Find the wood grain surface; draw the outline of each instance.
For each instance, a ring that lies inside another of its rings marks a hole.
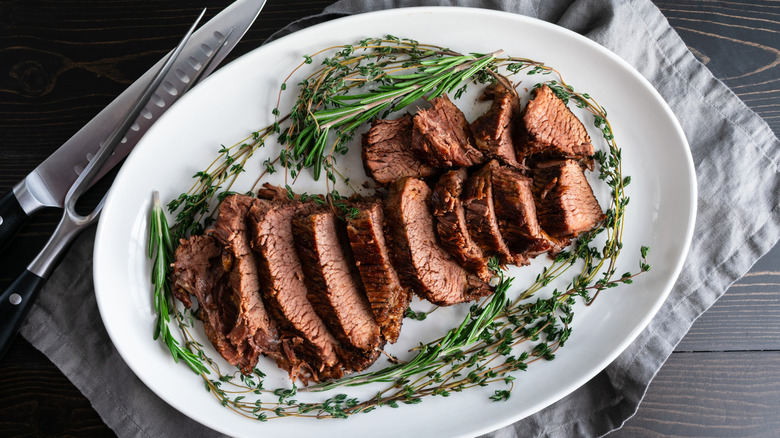
[[[209,17],[231,2],[227,1],[172,1],[0,0],[0,193],[7,191],[90,119],[175,44],[203,5],[209,7]],[[654,380],[636,416],[609,437],[780,437],[780,248],[775,248],[699,319]],[[769,123],[775,133],[780,133],[780,1],[655,1],[695,55]],[[114,435],[75,387],[44,356],[19,337],[0,363],[0,437],[101,437]],[[244,55],[290,21],[320,12],[331,0],[300,0],[292,1],[269,1],[262,15],[228,59]],[[10,247],[0,254],[0,287],[5,287],[43,245],[60,214],[51,210],[31,220]],[[100,183],[84,202],[86,208],[96,203],[111,181]]]
[[[698,319],[654,380],[636,415],[619,430],[610,434],[610,438],[653,437],[780,437],[780,246],[776,246],[753,267],[750,273],[734,284],[716,304]],[[780,1],[654,1],[691,50],[718,78],[722,80],[752,109],[766,120],[776,135],[780,134]]]

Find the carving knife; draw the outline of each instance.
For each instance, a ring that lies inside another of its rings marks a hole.
[[[143,92],[164,63],[166,55],[35,169],[0,199],[0,249],[4,248],[30,216],[44,207],[62,207],[68,190],[101,147],[101,142],[107,138]],[[226,8],[195,32],[174,65],[121,142],[95,179],[99,179],[127,155],[156,120],[183,94],[196,82],[211,73],[240,40],[262,10],[266,0],[238,0]],[[211,56],[219,47],[219,53]]]

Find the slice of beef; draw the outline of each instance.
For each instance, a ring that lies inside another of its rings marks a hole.
[[[482,100],[493,100],[491,108],[472,123],[471,128],[477,148],[487,157],[497,159],[503,163],[515,167],[519,167],[516,155],[514,141],[514,126],[520,112],[520,103],[518,97],[514,91],[496,83],[491,85],[485,89]]]
[[[575,237],[582,233],[592,229],[606,217],[595,197],[582,167],[576,160],[564,160],[539,164],[534,172],[534,194],[537,204],[537,214],[541,227],[550,235],[561,238]]]
[[[580,120],[572,113],[564,102],[546,84],[533,90],[531,99],[524,110],[517,126],[518,133],[516,142],[518,158],[539,154],[549,157],[564,157],[581,158],[593,156],[594,149],[586,129]]]
[[[399,336],[403,318],[411,299],[411,292],[402,286],[397,273],[391,262],[383,230],[384,216],[382,203],[377,200],[354,203],[357,214],[347,216],[347,232],[350,244],[371,309],[385,339],[390,343],[395,343]]]
[[[262,301],[256,259],[250,247],[250,238],[245,225],[245,217],[254,199],[244,195],[230,195],[220,205],[218,217],[213,230],[213,235],[234,259],[229,274],[229,283],[233,293],[233,299],[237,306],[238,314],[233,328],[228,337],[243,359],[239,366],[245,374],[251,372],[261,353],[267,354],[276,360],[280,367],[289,370],[289,364],[282,351],[275,322],[268,314]]]
[[[292,221],[296,214],[307,214],[315,207],[310,203],[289,202],[285,198],[276,197],[272,200],[256,199],[249,212],[247,223],[252,235],[252,247],[258,254],[259,275],[262,280],[262,288],[263,298],[271,314],[280,326],[282,344],[287,350],[291,349],[301,362],[294,364],[292,374],[303,376],[308,372],[313,380],[337,378],[343,374],[338,357],[338,343],[314,309],[307,297],[307,289],[304,283],[302,266],[295,249],[292,225]]]
[[[438,168],[465,167],[484,162],[484,156],[475,146],[469,124],[462,112],[452,103],[446,94],[431,100],[432,108],[418,111],[413,118],[412,148],[418,156],[432,166]]]
[[[337,217],[330,209],[299,216],[293,220],[293,230],[297,252],[302,262],[305,282],[308,289],[308,298],[317,312],[341,344],[344,350],[342,359],[347,367],[354,371],[362,370],[374,362],[380,353],[380,329],[374,318],[368,301],[360,283],[351,255],[342,245],[342,238]]]
[[[487,256],[496,256],[501,265],[509,264],[526,265],[528,260],[521,254],[513,253],[502,236],[496,215],[492,185],[492,172],[501,165],[495,160],[491,160],[468,179],[465,186],[462,198],[466,217],[467,229],[474,240],[482,249]]]
[[[473,240],[468,231],[464,207],[460,199],[467,176],[466,168],[461,169],[448,171],[438,181],[431,196],[431,204],[436,221],[437,233],[443,248],[451,255],[465,268],[474,273],[481,279],[486,282],[490,280],[492,275],[489,269],[486,257],[481,249]]]
[[[213,345],[226,361],[235,366],[242,363],[242,359],[228,337],[236,321],[237,309],[231,298],[232,292],[227,280],[227,273],[223,264],[223,252],[213,237],[206,235],[200,235],[181,240],[176,252],[173,267],[174,294],[189,308],[192,304],[189,297],[190,294],[196,297],[198,304],[198,314],[203,324],[206,335]]]
[[[496,216],[498,220],[499,228],[511,251],[533,257],[545,252],[553,255],[569,244],[569,240],[552,238],[539,225],[533,191],[533,180],[523,175],[516,169],[505,166],[498,166],[492,169],[491,179]]]
[[[261,199],[270,200],[293,200],[297,199],[295,194],[291,193],[288,193],[286,187],[271,184],[267,182],[262,185],[262,187],[258,189],[256,194],[257,198]]]
[[[474,275],[467,272],[440,246],[436,238],[434,220],[429,206],[431,190],[424,181],[412,178],[403,178],[392,185],[385,206],[385,212],[390,252],[394,264],[402,280],[419,295],[437,305],[445,306],[470,301],[492,293],[490,286]]]
[[[413,152],[411,147],[412,137],[412,116],[407,114],[400,118],[392,120],[377,120],[373,122],[371,128],[362,138],[362,155],[365,172],[380,186],[387,185],[402,177],[409,176],[420,178],[425,178],[435,175],[439,171],[419,159]]]

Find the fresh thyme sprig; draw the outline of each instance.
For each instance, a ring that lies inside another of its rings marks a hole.
[[[252,133],[249,137],[229,147],[220,146],[218,157],[203,171],[197,172],[193,177],[196,181],[188,192],[184,193],[167,204],[170,212],[177,212],[173,230],[174,237],[178,239],[195,234],[202,234],[203,230],[214,220],[211,211],[213,198],[217,196],[219,201],[229,194],[233,184],[240,174],[246,171],[245,166],[247,162],[257,149],[265,145],[265,141],[276,131],[272,125]],[[274,162],[269,159],[264,162],[265,169],[260,176],[275,172]]]
[[[286,145],[283,162],[295,176],[304,168],[312,168],[314,179],[319,179],[323,170],[332,182],[337,181],[333,172],[336,154],[345,154],[356,129],[378,117],[401,110],[421,98],[432,99],[446,93],[455,92],[456,99],[464,92],[469,82],[493,80],[506,81],[494,71],[502,63],[506,64],[508,72],[513,74],[532,67],[532,72],[547,72],[549,68],[535,61],[522,58],[501,58],[503,51],[481,54],[461,54],[438,46],[421,44],[413,40],[387,36],[380,39],[367,39],[354,46],[342,46],[318,53],[332,53],[322,61],[322,67],[299,83],[301,92],[289,115],[291,123],[280,135],[280,142]],[[354,89],[361,88],[368,84],[375,85],[369,92],[355,94]],[[313,56],[305,56],[303,61],[294,71],[313,62]],[[273,113],[279,118],[280,111],[276,108]],[[285,81],[281,87],[283,92],[287,88]],[[331,137],[336,138],[328,148]]]
[[[580,237],[571,250],[561,252],[516,298],[509,300],[506,295],[512,280],[496,269],[499,280],[494,296],[473,307],[465,319],[441,338],[417,347],[408,362],[396,361],[386,369],[302,388],[263,388],[264,374],[259,370],[249,377],[236,372],[223,374],[190,332],[194,322],[186,313],[171,308],[187,348],[191,349],[204,370],[206,365],[218,377],[212,378],[202,371],[205,386],[221,404],[245,416],[263,421],[288,416],[303,416],[341,418],[380,407],[419,403],[427,396],[448,396],[468,388],[503,382],[507,387],[495,390],[491,401],[508,400],[518,372],[536,360],[552,360],[571,335],[574,305],[578,296],[589,305],[602,290],[629,283],[648,268],[646,247],[641,248],[639,272],[617,275],[626,205],[630,201],[624,190],[631,178],[622,175],[622,153],[615,142],[605,109],[586,93],[575,92],[554,69],[534,60],[503,56],[502,52],[464,55],[444,48],[389,36],[384,38],[362,40],[359,44],[327,48],[306,58],[293,72],[313,63],[315,57],[328,56],[317,70],[299,83],[301,91],[289,114],[283,116],[276,106],[274,123],[232,147],[220,149],[221,156],[205,171],[195,175],[198,181],[190,191],[169,204],[170,211],[180,211],[170,235],[166,237],[167,225],[152,225],[160,242],[200,231],[209,221],[208,213],[214,197],[224,196],[240,173],[246,160],[271,134],[278,134],[280,143],[286,146],[275,159],[265,160],[263,175],[274,172],[278,162],[294,180],[304,168],[311,167],[316,178],[324,171],[329,182],[343,178],[336,167],[336,155],[345,154],[356,128],[376,117],[382,117],[417,100],[455,91],[456,98],[473,82],[499,81],[511,86],[503,74],[550,75],[554,78],[545,81],[561,99],[593,113],[593,123],[602,133],[606,146],[593,157],[598,164],[599,178],[611,188],[611,200],[606,212],[607,219],[596,229]],[[365,384],[386,385],[375,396],[360,400],[341,393],[313,403],[298,401],[297,396]],[[329,203],[344,216],[351,212],[336,191],[328,190],[316,199]],[[531,298],[564,275],[571,279],[565,288],[553,290],[548,298]],[[168,319],[162,319],[160,333],[167,333]],[[282,83],[279,100],[287,84],[293,73]],[[158,274],[163,290],[166,276]],[[289,197],[296,197],[288,185]]]
[[[441,340],[421,346],[412,360],[408,362],[387,367],[377,372],[360,374],[343,378],[333,382],[328,382],[310,386],[309,389],[314,391],[327,390],[342,386],[353,386],[379,382],[394,382],[403,381],[422,373],[427,373],[432,369],[441,367],[441,359],[461,354],[462,350],[474,344],[505,308],[506,304],[506,293],[512,282],[511,278],[502,278],[490,300],[481,306],[474,306],[467,318],[463,320],[459,326],[450,330]]]
[[[474,54],[470,55],[446,56],[420,61],[417,72],[408,74],[384,74],[377,79],[384,79],[378,87],[370,92],[359,94],[338,94],[331,96],[324,95],[318,102],[327,107],[310,113],[305,118],[294,118],[286,137],[292,150],[293,159],[304,158],[304,167],[314,167],[314,178],[319,179],[319,167],[313,165],[323,162],[330,129],[335,129],[339,137],[344,138],[351,137],[355,130],[378,115],[401,110],[413,102],[425,96],[430,99],[452,91],[466,79],[492,62],[497,57],[495,53],[482,55]],[[330,65],[333,70],[345,69],[352,72],[351,66],[332,60]],[[299,102],[299,109],[310,108],[314,102],[311,98]],[[346,92],[349,88],[345,86],[342,91]]]

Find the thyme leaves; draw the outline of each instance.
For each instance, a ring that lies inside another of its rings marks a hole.
[[[469,82],[506,81],[496,70],[502,62],[507,62],[513,75],[527,68],[535,68],[545,71],[551,70],[536,61],[519,58],[501,58],[503,52],[461,54],[439,46],[423,44],[416,41],[388,36],[384,38],[363,40],[359,44],[331,48],[306,57],[294,71],[313,62],[314,57],[327,53],[332,54],[323,60],[320,68],[299,83],[300,92],[290,112],[290,124],[280,137],[280,141],[286,145],[285,155],[292,160],[287,162],[298,172],[304,168],[312,168],[314,179],[320,179],[323,170],[327,172],[332,169],[335,155],[345,154],[357,128],[377,118],[405,108],[419,99],[432,99],[446,93],[454,93],[456,98],[464,92]],[[373,89],[360,93],[367,85],[374,85]],[[280,112],[276,109],[274,113],[278,116]]]

